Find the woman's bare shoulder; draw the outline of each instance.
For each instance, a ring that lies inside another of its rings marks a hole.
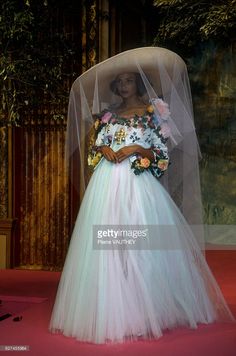
[[[132,117],[136,115],[144,115],[147,109],[147,105],[143,105],[141,106],[134,107],[127,109],[125,109],[121,107],[116,109],[115,112],[117,115],[122,116],[126,116]]]

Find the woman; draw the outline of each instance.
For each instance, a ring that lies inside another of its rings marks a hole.
[[[68,136],[71,156],[78,146],[80,154],[83,140],[93,124],[94,138],[89,144],[88,163],[93,170],[79,210],[57,293],[49,327],[50,332],[59,332],[82,341],[97,343],[120,342],[142,338],[160,338],[164,330],[183,325],[196,329],[199,323],[211,323],[215,321],[235,321],[205,260],[198,242],[199,230],[195,236],[186,219],[200,221],[197,159],[198,149],[195,131],[191,116],[190,97],[180,89],[187,87],[178,71],[171,72],[178,62],[184,67],[181,60],[169,51],[155,48],[126,51],[83,75],[72,89],[69,110]],[[169,98],[169,105],[157,96],[156,91]],[[157,58],[158,70],[151,71]],[[81,177],[84,177],[83,164],[81,164]],[[186,189],[186,182],[191,184]],[[77,145],[75,139],[78,135]]]
[[[128,121],[128,117],[133,118],[134,114],[142,116],[148,108],[147,106],[138,94],[138,88],[137,83],[138,73],[124,73],[117,76],[117,77],[112,85],[113,86],[113,91],[119,95],[123,100],[122,104],[116,109],[116,114],[121,117],[125,117]],[[155,153],[150,148],[146,149],[141,146],[136,144],[137,145],[128,145],[120,149],[116,152],[110,147],[106,145],[101,146],[100,151],[105,158],[109,161],[117,163],[121,162],[125,159],[134,154],[140,154],[143,158],[147,157],[149,161],[153,161],[155,157]]]

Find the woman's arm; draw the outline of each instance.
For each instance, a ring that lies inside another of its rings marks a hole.
[[[117,161],[115,153],[110,147],[111,141],[106,137],[105,132],[106,125],[102,125],[101,121],[98,119],[96,119],[93,128],[94,131],[92,136],[91,139],[88,152],[88,165],[94,168],[95,170],[95,168],[103,156],[108,160],[111,161],[115,162]]]
[[[161,130],[163,129],[160,126],[156,126],[152,131],[152,142],[151,149],[155,157],[153,161],[151,163],[150,168],[153,175],[157,178],[161,177],[167,169],[170,163],[168,148],[166,144],[168,137],[164,137]]]
[[[151,162],[155,160],[155,155],[152,149],[150,148],[146,149],[139,145],[134,145],[137,146],[134,153],[141,155],[144,158],[145,157],[149,159]]]
[[[116,155],[118,159],[118,162],[120,162],[132,155],[135,154],[139,154],[143,157],[147,157],[150,161],[154,161],[155,157],[153,150],[149,148],[147,149],[146,149],[141,146],[137,144],[133,144],[135,145],[126,146],[122,148],[116,152]]]
[[[99,150],[107,160],[113,162],[117,163],[118,161],[118,159],[115,152],[110,147],[106,145],[103,145],[99,147]]]

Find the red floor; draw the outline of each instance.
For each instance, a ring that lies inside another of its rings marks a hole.
[[[4,320],[0,321],[0,345],[29,345],[28,355],[39,356],[50,355],[65,356],[63,355],[78,356],[97,355],[95,356],[118,355],[153,356],[159,355],[164,356],[169,355],[180,356],[236,356],[236,323],[216,323],[208,325],[199,325],[198,329],[179,328],[171,331],[164,332],[163,337],[152,342],[139,341],[132,343],[113,345],[94,345],[81,343],[73,338],[68,338],[62,335],[54,335],[49,333],[47,329],[59,279],[61,273],[55,272],[20,270],[0,270],[0,297],[3,311],[0,315],[5,313],[3,296],[24,296],[19,306],[12,300],[9,305],[15,305],[15,314]],[[215,276],[232,311],[236,317],[236,251],[207,251],[207,261]],[[22,316],[22,320],[17,322],[12,321],[15,316]],[[1,351],[0,355],[10,354],[5,351]]]

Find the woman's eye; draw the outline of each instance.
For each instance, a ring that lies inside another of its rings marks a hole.
[[[126,81],[122,81],[121,79],[116,81],[117,86],[118,85],[121,85],[127,83],[133,83],[134,81],[134,79],[132,78],[128,79],[124,80]]]

